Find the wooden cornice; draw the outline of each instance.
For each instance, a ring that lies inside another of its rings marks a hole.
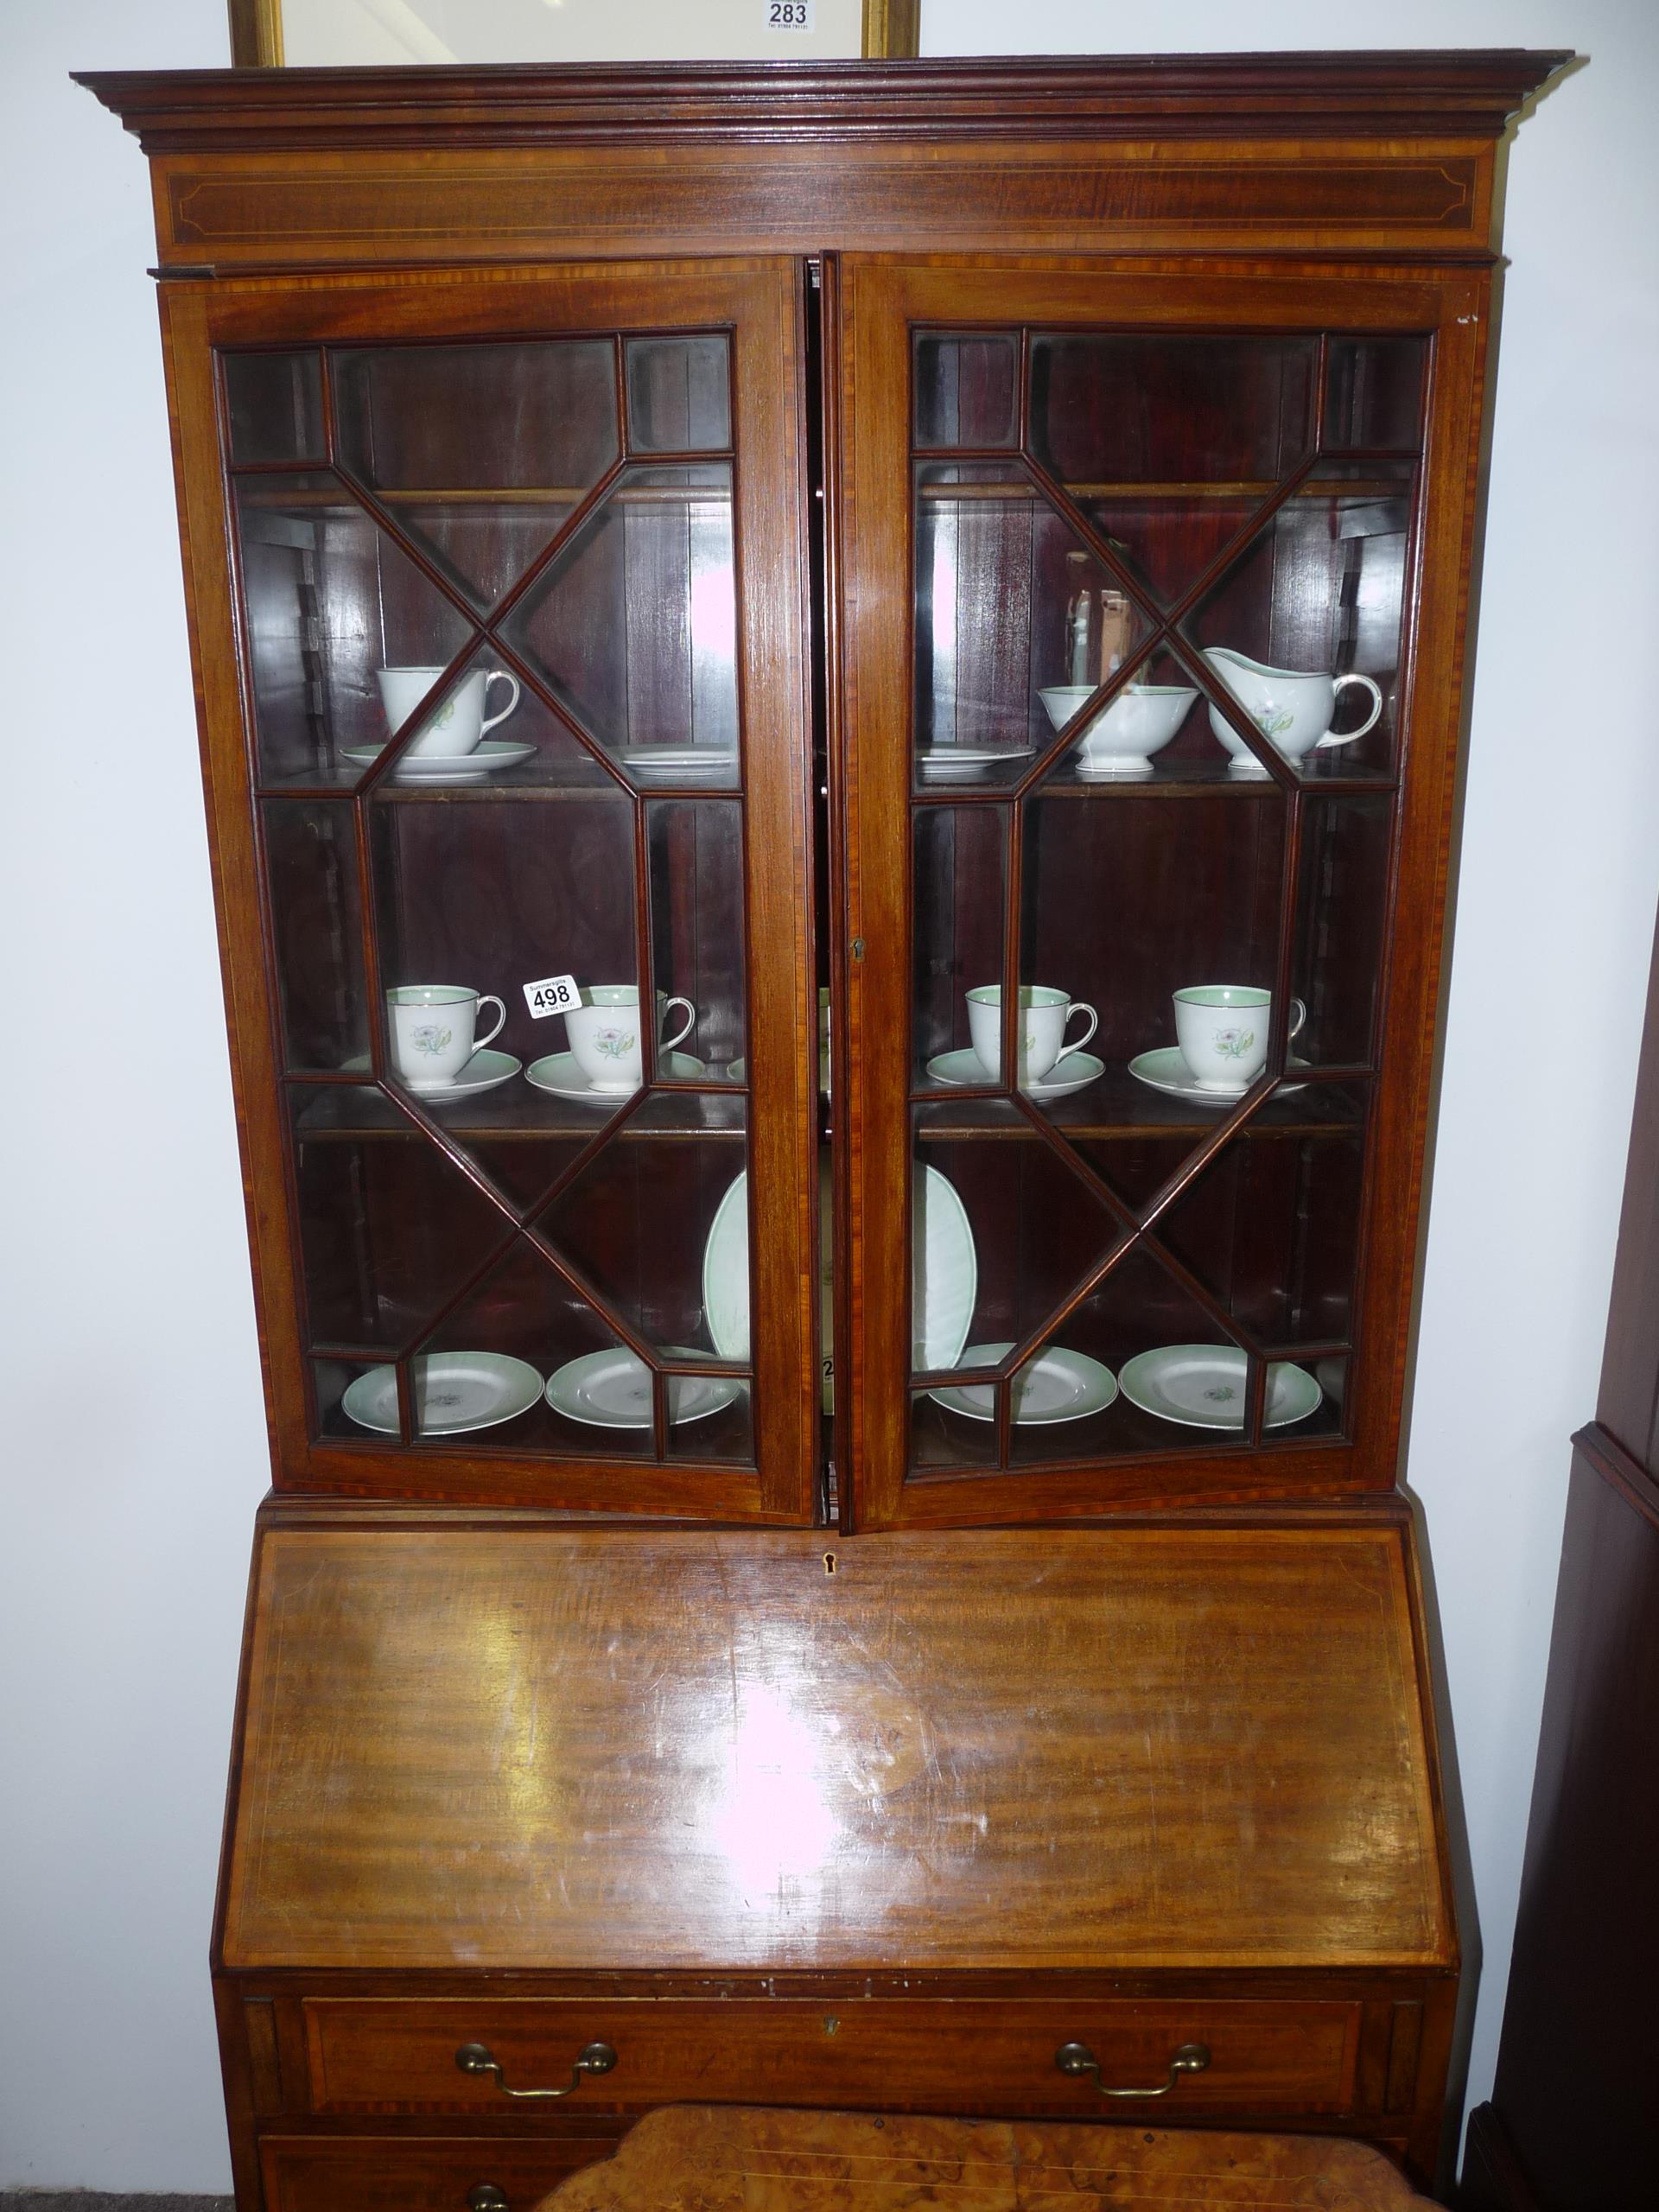
[[[1566,52],[1468,50],[796,63],[76,73],[76,79],[123,119],[149,153],[629,142],[855,142],[892,140],[1299,137],[1497,137],[1511,114],[1573,55]]]

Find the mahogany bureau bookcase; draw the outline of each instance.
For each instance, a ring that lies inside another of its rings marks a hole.
[[[1506,119],[1564,56],[1484,53],[799,67],[91,76],[149,155],[189,609],[274,1466],[257,1527],[213,1964],[241,2212],[514,2212],[655,2106],[684,2101],[1321,2131],[1370,2139],[1427,2183],[1437,2164],[1459,1969],[1414,1525],[1396,1488],[1446,880],[1492,276],[1495,167]]]

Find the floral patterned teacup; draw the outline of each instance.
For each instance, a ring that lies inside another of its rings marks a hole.
[[[1286,671],[1259,663],[1230,648],[1211,648],[1203,656],[1264,737],[1289,761],[1299,761],[1313,749],[1335,747],[1352,743],[1373,727],[1383,709],[1381,689],[1370,677],[1356,671],[1338,676]],[[1211,731],[1230,756],[1230,772],[1237,775],[1266,775],[1268,772],[1217,708],[1210,706]],[[1370,711],[1356,728],[1337,735],[1331,728],[1337,694],[1350,686],[1359,686],[1371,696]]]
[[[580,1068],[595,1090],[627,1094],[638,1089],[644,1079],[639,988],[630,985],[589,985],[581,988],[581,1006],[568,1010],[564,1015],[570,1049]],[[656,993],[659,1058],[689,1033],[697,1018],[691,1001]],[[663,1033],[669,1010],[677,1007],[684,1009],[684,1020],[671,1037]]]
[[[474,752],[484,734],[510,716],[520,701],[520,684],[506,671],[475,669],[463,676],[425,719],[420,730],[404,749],[407,756],[453,757]],[[383,707],[392,735],[397,735],[443,672],[440,666],[385,667],[377,672]],[[500,712],[486,718],[484,712],[488,688],[496,680],[507,684],[511,696]]]
[[[1019,1063],[1021,1087],[1042,1081],[1066,1052],[1079,1050],[1093,1034],[1098,1020],[1095,1010],[1084,1002],[1071,1002],[1065,991],[1048,987],[1021,985],[1020,997],[1023,1027]],[[966,994],[970,1035],[974,1052],[993,1082],[999,1078],[1001,1054],[1001,995],[1000,984],[975,988]],[[1066,1032],[1073,1014],[1085,1014],[1087,1024],[1078,1035],[1067,1041]]]
[[[442,1089],[454,1082],[478,1049],[490,1042],[504,1027],[507,1013],[501,999],[454,985],[397,987],[386,992],[393,1071],[409,1089],[416,1092]],[[486,1003],[497,1008],[497,1021],[482,1038],[475,1034],[479,1008]]]
[[[1201,986],[1179,988],[1172,995],[1179,1051],[1200,1090],[1240,1094],[1260,1075],[1266,1061],[1273,993],[1261,988],[1236,986]],[[1300,1000],[1292,1000],[1293,1014],[1287,1040],[1298,1035],[1306,1020],[1306,1010]]]

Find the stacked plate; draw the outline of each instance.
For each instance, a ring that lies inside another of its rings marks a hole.
[[[977,1262],[971,1229],[959,1195],[944,1175],[930,1167],[917,1191],[912,1212],[912,1257],[913,1357],[915,1365],[937,1370],[959,1364],[977,1294]],[[746,1171],[735,1178],[721,1201],[706,1243],[702,1274],[705,1323],[721,1357],[746,1362],[750,1355],[750,1281]],[[820,1177],[821,1337],[824,1362],[823,1398],[825,1411],[833,1410],[833,1292],[830,1182],[827,1169]]]
[[[393,780],[410,785],[458,785],[486,783],[490,775],[517,766],[533,756],[537,749],[533,744],[485,740],[468,753],[446,755],[404,753],[391,771]],[[357,769],[372,767],[385,749],[383,746],[342,747],[341,757]]]
[[[1033,746],[986,747],[952,743],[924,748],[918,754],[918,771],[923,783],[936,784],[974,781],[985,778],[999,768],[1015,768],[1033,756]]]
[[[706,746],[656,745],[621,748],[617,758],[635,782],[683,786],[712,785],[734,787],[738,780],[738,760],[735,749]]]

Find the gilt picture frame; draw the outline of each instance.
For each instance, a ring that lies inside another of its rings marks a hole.
[[[236,67],[429,65],[616,60],[914,58],[918,52],[920,0],[704,0],[694,9],[671,0],[228,0],[232,60]]]

